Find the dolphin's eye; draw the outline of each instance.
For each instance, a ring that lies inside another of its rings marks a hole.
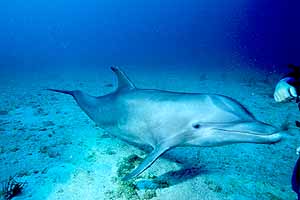
[[[194,123],[193,128],[198,129],[200,128],[200,124],[195,124]]]

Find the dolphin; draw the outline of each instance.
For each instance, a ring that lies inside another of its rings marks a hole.
[[[152,152],[129,174],[122,179],[127,180],[138,176],[148,168],[163,154],[167,151],[173,148],[183,146],[194,146],[205,147],[218,146],[236,143],[252,143],[269,144],[279,142],[282,139],[281,130],[271,125],[259,121],[242,105],[237,101],[232,98],[223,95],[204,93],[187,93],[175,92],[153,89],[143,89],[137,88],[124,72],[117,67],[110,67],[117,77],[118,83],[118,87],[114,92],[101,96],[96,97],[87,94],[79,90],[67,90],[47,89],[53,91],[72,95],[80,107],[97,125],[118,138],[134,144],[152,147]]]

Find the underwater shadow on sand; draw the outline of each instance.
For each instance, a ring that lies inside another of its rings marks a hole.
[[[140,189],[160,189],[165,188],[179,184],[190,180],[198,176],[210,174],[219,172],[219,170],[215,168],[212,168],[210,164],[203,162],[200,166],[199,163],[199,157],[196,155],[197,151],[201,151],[201,149],[194,150],[192,154],[184,154],[188,151],[190,153],[192,148],[182,149],[178,148],[177,150],[172,150],[163,155],[162,159],[166,159],[172,162],[178,163],[182,167],[177,170],[171,170],[153,179],[145,179],[136,181],[136,186]]]
[[[207,174],[211,172],[210,171],[201,167],[199,168],[192,167],[190,168],[183,168],[179,170],[174,171],[170,171],[152,180],[141,180],[137,181],[136,186],[140,189],[160,189],[165,188],[179,184],[187,181],[194,178],[199,175],[203,174]]]

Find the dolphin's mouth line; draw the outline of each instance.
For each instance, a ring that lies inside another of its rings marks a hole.
[[[278,133],[276,132],[275,132],[268,134],[264,134],[266,135],[259,134],[256,132],[247,131],[231,130],[224,129],[218,128],[214,128],[212,129],[226,132],[240,133],[243,134],[259,136],[266,136],[274,134]]]

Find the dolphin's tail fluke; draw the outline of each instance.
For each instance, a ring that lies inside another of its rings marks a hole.
[[[45,89],[47,90],[56,92],[61,93],[68,94],[74,96],[74,91],[65,90],[61,90],[53,89],[47,88],[49,89]]]

